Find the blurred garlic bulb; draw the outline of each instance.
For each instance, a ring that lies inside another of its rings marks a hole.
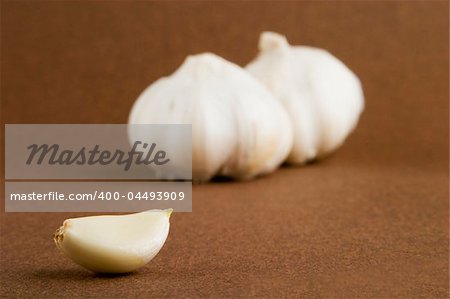
[[[226,176],[241,179],[247,179],[273,171],[285,160],[292,146],[292,130],[288,115],[280,104],[263,85],[240,67],[222,58],[210,53],[206,53],[187,57],[183,64],[171,76],[162,78],[150,85],[136,100],[129,117],[129,124],[192,124],[192,164],[194,181],[206,181],[217,175]]]
[[[272,93],[285,107],[291,118],[294,134],[294,143],[288,159],[289,163],[301,164],[313,159],[322,157],[339,147],[354,128],[364,107],[364,98],[361,83],[354,73],[339,60],[323,49],[304,46],[290,46],[284,36],[271,32],[263,32],[260,37],[259,46],[260,53],[257,58],[247,65],[246,69],[266,86]]]

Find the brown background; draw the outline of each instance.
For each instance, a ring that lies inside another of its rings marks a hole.
[[[187,54],[212,51],[242,66],[255,56],[258,34],[268,29],[286,34],[292,43],[313,45],[327,49],[341,59],[361,77],[366,95],[366,109],[357,130],[340,150],[327,160],[301,168],[284,168],[269,176],[250,182],[219,182],[194,187],[193,213],[173,214],[170,236],[160,254],[147,266],[134,274],[118,277],[96,276],[78,267],[56,250],[50,235],[65,219],[79,214],[2,213],[1,218],[1,295],[12,297],[98,296],[103,297],[235,297],[239,296],[278,297],[448,297],[448,178],[448,82],[448,16],[448,1],[290,2],[202,2],[38,1],[2,1],[1,19],[1,94],[3,123],[125,123],[133,101],[150,82],[175,70]]]

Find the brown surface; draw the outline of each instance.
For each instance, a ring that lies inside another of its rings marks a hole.
[[[6,2],[2,1],[2,111],[4,123],[125,123],[131,103],[149,82],[173,71],[188,53],[212,51],[242,65],[255,56],[258,33],[266,28],[285,33],[293,43],[309,44],[329,49],[362,78],[368,105],[357,130],[337,154],[325,161],[302,168],[284,168],[270,176],[246,183],[215,183],[194,187],[194,213],[174,214],[169,239],[160,254],[146,267],[132,275],[112,278],[95,276],[77,266],[56,251],[50,236],[65,218],[76,214],[1,214],[1,295],[12,297],[108,297],[234,297],[239,296],[278,297],[448,297],[448,93],[448,2],[303,2],[164,3],[99,1],[43,2]]]

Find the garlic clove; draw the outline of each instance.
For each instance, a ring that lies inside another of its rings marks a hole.
[[[285,36],[272,32],[262,32],[259,44],[260,53],[257,58],[247,65],[246,69],[269,89],[275,97],[282,103],[289,115],[292,122],[294,133],[294,143],[287,161],[296,164],[302,164],[308,161],[325,156],[339,147],[356,126],[364,106],[364,98],[361,84],[357,76],[339,60],[325,50],[306,46],[290,46]]]
[[[185,61],[172,75],[160,79],[148,87],[137,99],[130,113],[129,124],[192,124],[192,162],[193,180],[197,182],[209,181],[212,177],[219,175],[242,179],[250,179],[256,176],[272,172],[285,160],[292,146],[292,129],[288,115],[282,106],[264,86],[239,66],[211,53],[187,56]]]
[[[163,246],[168,235],[170,225],[169,219],[173,209],[165,210],[151,210],[144,212],[126,215],[111,215],[95,216],[67,219],[54,235],[56,246],[66,255],[75,262],[85,268],[98,273],[124,273],[131,272],[143,266],[153,259]]]

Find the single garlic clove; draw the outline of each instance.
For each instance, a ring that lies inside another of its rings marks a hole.
[[[74,218],[65,220],[63,224],[54,234],[54,240],[57,246],[61,251],[75,262],[85,268],[98,273],[125,273],[133,271],[143,266],[153,259],[163,246],[168,235],[170,225],[169,219],[173,209],[165,210],[151,210],[144,212],[126,215],[109,215]]]

